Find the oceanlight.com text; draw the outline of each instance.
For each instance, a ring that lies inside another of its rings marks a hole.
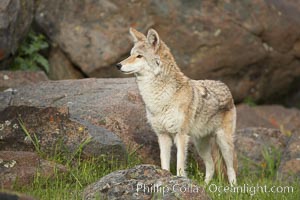
[[[247,184],[232,186],[222,186],[214,184],[210,184],[205,188],[209,191],[213,193],[220,193],[218,194],[227,193],[247,193],[251,195],[251,196],[256,194],[259,193],[292,193],[294,192],[294,188],[291,186],[276,186],[258,185],[260,184],[255,185],[251,185]]]

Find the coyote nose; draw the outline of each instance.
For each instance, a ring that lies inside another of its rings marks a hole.
[[[117,63],[116,66],[119,70],[121,69],[122,65],[121,63]]]

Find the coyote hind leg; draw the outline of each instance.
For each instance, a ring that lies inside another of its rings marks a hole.
[[[205,171],[206,169],[205,176],[205,183],[209,183],[213,177],[215,169],[214,163],[212,157],[211,150],[211,146],[210,141],[211,137],[209,136],[205,136],[207,137],[199,138],[194,138],[193,141],[198,153],[203,160],[205,165]]]
[[[234,169],[234,137],[235,127],[236,117],[235,108],[233,108],[233,109],[225,113],[223,122],[221,128],[217,130],[216,135],[216,142],[218,145],[221,152],[226,165],[228,178],[230,184],[236,184],[236,173]]]

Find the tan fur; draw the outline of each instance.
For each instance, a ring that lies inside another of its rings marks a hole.
[[[133,73],[136,75],[138,87],[145,104],[147,113],[147,118],[153,129],[157,135],[161,151],[160,155],[162,168],[169,170],[170,158],[170,151],[173,141],[177,147],[177,175],[181,175],[186,176],[185,169],[185,162],[187,155],[187,147],[189,139],[193,141],[206,166],[206,174],[205,181],[210,182],[215,170],[214,162],[211,155],[211,149],[213,146],[213,152],[217,157],[215,146],[211,144],[211,140],[215,138],[215,142],[221,150],[223,158],[226,164],[226,168],[229,181],[232,185],[236,183],[236,176],[233,164],[235,157],[233,139],[235,129],[236,117],[235,108],[232,96],[227,86],[223,83],[219,81],[207,80],[191,80],[182,73],[176,63],[169,49],[159,37],[157,32],[151,28],[146,36],[134,29],[129,29],[134,42],[134,46],[131,51],[131,56],[117,65],[120,70],[124,73]]]

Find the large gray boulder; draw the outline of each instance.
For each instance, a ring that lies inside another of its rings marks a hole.
[[[292,82],[300,76],[300,1],[269,0],[241,1],[226,0],[214,1],[209,0],[195,1],[176,0],[172,1],[109,1],[105,0],[97,1],[84,0],[78,1],[40,0],[35,17],[37,23],[50,39],[58,45],[73,63],[81,69],[87,76],[108,77],[118,77],[123,76],[112,66],[127,56],[132,45],[128,31],[130,25],[144,32],[150,27],[157,29],[162,38],[170,47],[179,65],[187,76],[196,79],[220,79],[227,83],[233,92],[234,98],[238,102],[249,96],[256,100],[267,100],[286,93]]]
[[[105,176],[98,181],[88,186],[84,189],[83,196],[83,200],[105,199],[116,200],[120,199],[129,200],[162,199],[167,200],[206,200],[210,199],[203,187],[198,185],[194,182],[186,178],[174,176],[169,172],[165,170],[161,170],[159,167],[151,165],[139,165],[130,169],[115,171]]]
[[[1,0],[0,3],[0,69],[7,68],[9,67],[7,60],[11,55],[15,53],[19,45],[22,40],[26,35],[31,25],[34,14],[34,0]]]

